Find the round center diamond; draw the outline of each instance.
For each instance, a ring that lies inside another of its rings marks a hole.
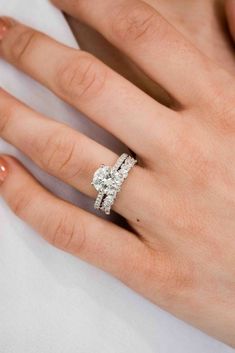
[[[105,190],[111,187],[113,183],[113,181],[111,173],[112,168],[107,166],[102,166],[95,172],[93,180],[93,185],[97,191],[104,190]]]
[[[113,205],[116,199],[118,194],[121,190],[122,185],[131,170],[137,162],[136,160],[124,153],[119,157],[117,161],[113,167],[103,165],[95,172],[92,183],[91,183],[98,192],[94,206],[94,208],[104,211],[108,216],[110,213]]]

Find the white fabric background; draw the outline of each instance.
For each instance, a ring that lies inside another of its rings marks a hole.
[[[12,214],[2,200],[0,200],[0,353],[133,353],[199,353],[230,353],[235,351],[164,312],[134,293],[123,285],[103,272],[84,263],[79,260],[52,247],[45,242],[32,230]],[[111,141],[107,135],[96,128],[79,114],[59,100],[51,93],[2,61],[0,61],[0,85],[31,106],[49,116],[68,123],[100,141],[105,141],[118,150],[118,144]],[[0,0],[0,15],[12,15],[21,20],[48,33],[63,42],[76,47],[76,43],[61,13],[52,7],[47,0]],[[41,172],[10,146],[0,140],[0,152],[12,153],[22,160],[44,184],[59,195],[74,202],[80,197],[75,191]],[[81,202],[91,208],[90,202],[83,198]]]

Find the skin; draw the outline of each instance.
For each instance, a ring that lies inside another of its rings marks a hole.
[[[196,46],[212,59],[234,74],[235,72],[234,49],[233,44],[229,35],[227,25],[225,18],[225,9],[223,1],[217,0],[145,0],[145,2],[151,5],[158,11],[187,38]],[[67,15],[67,19],[78,41],[81,48],[93,54],[97,57],[157,100],[168,106],[174,103],[163,89],[153,81],[134,65],[131,60],[116,48],[109,43],[103,36],[92,28],[71,16]],[[231,14],[231,8],[227,13]]]
[[[74,1],[54,0],[55,4],[71,15],[93,27],[135,63],[144,74],[163,88],[171,102],[167,108],[90,54],[68,48],[46,36],[9,19],[0,24],[0,53],[3,58],[46,86],[63,99],[84,113],[117,137],[137,154],[139,163],[130,174],[115,204],[114,210],[127,219],[134,232],[129,231],[77,208],[57,198],[46,190],[15,160],[8,156],[3,156],[0,163],[1,195],[16,214],[32,226],[50,243],[107,271],[156,304],[211,335],[235,347],[234,331],[235,327],[235,169],[234,165],[235,131],[235,113],[234,108],[235,90],[234,67],[228,65],[200,51],[153,7],[137,0],[97,0],[95,6],[93,1],[83,0]],[[100,164],[113,165],[117,157],[113,152],[68,127],[47,119],[1,90],[0,95],[0,136],[21,150],[42,168],[95,199],[96,193],[89,181]],[[224,55],[230,58],[230,45],[226,39]]]

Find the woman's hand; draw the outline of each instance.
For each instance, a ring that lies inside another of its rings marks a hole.
[[[176,109],[166,108],[109,68],[90,54],[65,47],[44,35],[11,20],[1,21],[0,32],[1,41],[0,52],[2,57],[30,75],[120,139],[137,154],[139,165],[134,168],[119,194],[114,209],[128,220],[133,232],[124,229],[87,213],[55,197],[47,191],[14,159],[4,156],[1,162],[1,193],[15,213],[31,225],[51,243],[109,272],[158,305],[225,342],[235,347],[235,153],[235,81],[234,77],[195,48],[149,5],[137,0],[104,0],[95,2],[84,0],[73,1],[53,0],[62,9],[79,18],[95,28],[133,60],[145,74],[162,86],[174,100]],[[36,163],[47,171],[95,199],[96,193],[90,183],[94,173],[101,163],[112,165],[118,157],[113,152],[68,127],[48,119],[33,111],[2,90],[0,96],[0,133],[3,138],[20,149]]]

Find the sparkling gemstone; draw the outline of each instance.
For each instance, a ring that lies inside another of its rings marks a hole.
[[[121,169],[122,178],[125,179],[126,179],[130,170],[130,169],[127,165],[123,165]]]
[[[116,192],[119,191],[124,178],[121,172],[113,172],[111,167],[106,166],[102,166],[95,172],[92,184],[98,192],[102,190],[103,191],[107,194],[110,195],[115,195]]]
[[[114,183],[117,187],[120,187],[123,181],[123,176],[121,172],[119,171],[117,171],[112,174],[113,175],[113,179]]]
[[[94,184],[93,185],[97,191],[101,191],[101,190],[108,194],[113,195],[119,190],[122,183],[124,179],[123,173],[119,171],[113,172],[111,167],[106,166],[102,166],[95,172],[92,184]]]
[[[115,196],[117,192],[117,187],[111,186],[113,187],[111,187],[107,190],[106,191],[107,195]]]
[[[107,208],[105,207],[110,207],[112,205],[113,201],[113,200],[112,196],[107,196],[104,201],[103,204],[104,207]]]
[[[97,191],[103,190],[103,189],[105,190],[111,186],[113,182],[111,174],[111,167],[106,166],[102,166],[95,172],[93,180],[93,185]]]

